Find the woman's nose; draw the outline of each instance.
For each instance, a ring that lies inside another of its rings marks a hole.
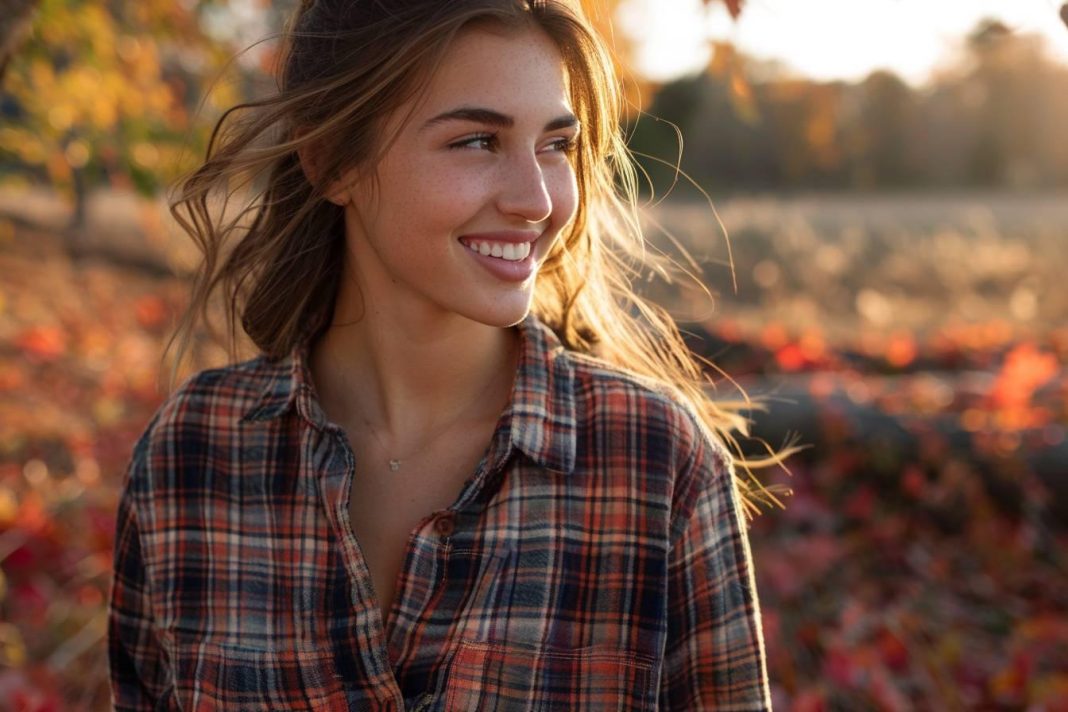
[[[546,181],[546,176],[536,154],[522,155],[505,164],[500,179],[498,195],[498,208],[502,213],[522,218],[526,222],[534,223],[543,222],[551,216],[553,207],[550,187]]]

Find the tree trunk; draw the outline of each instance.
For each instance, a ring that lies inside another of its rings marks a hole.
[[[5,73],[10,59],[30,26],[33,12],[40,0],[0,0],[0,86],[2,86]]]

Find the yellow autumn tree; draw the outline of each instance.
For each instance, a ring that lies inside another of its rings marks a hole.
[[[634,112],[642,110],[649,105],[658,88],[655,83],[628,70],[636,50],[636,39],[615,30],[615,19],[620,6],[626,0],[578,0],[584,12],[601,35],[608,41],[614,52],[614,58],[619,76],[623,77],[628,110]],[[709,66],[709,71],[726,78],[737,91],[737,99],[748,108],[748,95],[749,89],[731,48],[723,43],[714,44],[710,41],[713,59]],[[723,5],[735,20],[740,16],[745,0],[701,0],[706,7],[718,4]],[[666,2],[676,2],[679,0],[662,0]]]
[[[0,61],[7,61],[0,89],[0,180],[16,176],[44,181],[71,197],[74,207],[72,228],[81,229],[88,190],[97,186],[132,187],[148,194],[169,183],[201,155],[215,115],[223,108],[247,97],[264,66],[230,61],[255,38],[230,32],[248,19],[238,15],[252,11],[266,18],[261,38],[292,8],[292,1],[163,0],[0,0],[10,16],[0,26]],[[613,31],[612,22],[621,0],[577,0],[617,50],[616,60],[623,69],[632,57],[633,41]],[[625,70],[632,107],[641,108],[656,89]],[[741,11],[741,0],[704,0],[706,5],[722,1],[735,17]],[[216,82],[225,67],[231,83]]]
[[[205,82],[211,82],[234,51],[203,32],[200,14],[208,3],[188,3],[160,0],[40,0],[26,35],[8,63],[0,96],[0,178],[15,175],[43,179],[75,200],[74,227],[82,223],[87,190],[96,185],[128,186],[150,193],[170,180],[187,165],[184,155],[201,147],[206,139],[208,121],[194,121]],[[213,104],[223,105],[238,98],[224,83],[208,96]]]

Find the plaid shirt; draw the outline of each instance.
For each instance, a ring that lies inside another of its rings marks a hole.
[[[430,514],[411,534],[390,615],[384,622],[347,512],[355,459],[343,430],[327,420],[315,397],[304,345],[279,362],[261,358],[198,374],[167,399],[134,448],[119,509],[109,627],[109,650],[115,707],[119,710],[322,710],[471,712],[477,710],[770,710],[764,646],[749,547],[728,454],[704,433],[690,412],[659,391],[590,357],[566,351],[547,328],[530,316],[519,328],[524,342],[513,393],[480,465],[449,508]]]

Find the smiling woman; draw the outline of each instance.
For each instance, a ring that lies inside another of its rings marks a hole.
[[[189,312],[177,336],[180,354],[221,286],[233,334],[237,320],[262,353],[255,359],[196,374],[170,395],[134,448],[120,508],[109,635],[116,709],[539,710],[767,709],[769,705],[759,610],[739,489],[724,441],[742,418],[704,396],[702,374],[669,318],[630,291],[628,256],[641,255],[633,198],[634,176],[620,133],[618,91],[604,47],[570,6],[551,0],[316,1],[304,3],[291,24],[278,95],[224,116],[205,163],[181,185],[174,211],[205,253]],[[235,223],[215,199],[251,176],[261,188]]]
[[[351,279],[341,280],[340,300],[347,308],[335,313],[335,319],[359,324],[339,334],[362,332],[373,318],[385,330],[426,335],[459,329],[491,333],[521,321],[531,307],[537,265],[545,259],[562,229],[575,217],[577,186],[571,156],[580,129],[566,89],[566,75],[560,51],[544,33],[488,26],[468,30],[455,39],[421,93],[395,112],[384,128],[392,143],[371,173],[356,165],[327,190],[329,199],[344,209]],[[523,246],[524,259],[516,260],[516,246]]]

